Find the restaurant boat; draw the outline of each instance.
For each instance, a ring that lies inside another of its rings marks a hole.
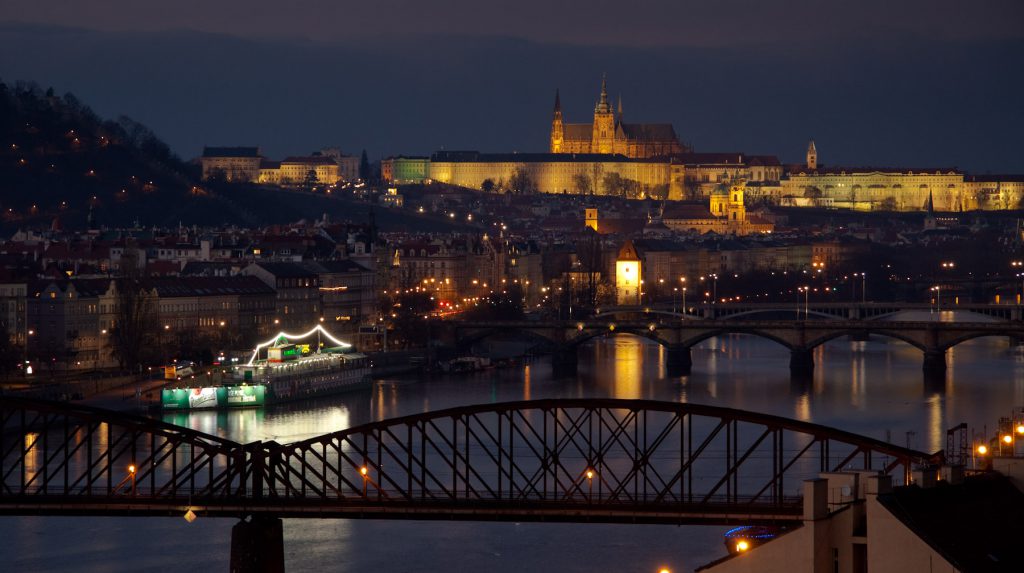
[[[167,410],[220,408],[261,407],[265,404],[323,396],[365,387],[371,383],[369,359],[366,355],[356,352],[351,345],[336,338],[318,324],[314,329],[298,336],[281,332],[271,340],[257,346],[247,364],[233,367],[230,382],[206,387],[180,387],[164,389],[161,393],[161,406]],[[309,339],[316,335],[315,343],[297,343],[292,341]]]

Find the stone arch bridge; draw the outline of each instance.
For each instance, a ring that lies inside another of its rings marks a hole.
[[[545,342],[552,353],[556,374],[567,375],[575,374],[578,346],[596,338],[630,333],[665,346],[668,376],[688,376],[692,367],[691,347],[712,337],[729,334],[746,334],[774,341],[791,352],[790,369],[795,376],[806,376],[814,371],[813,350],[826,342],[847,336],[862,340],[874,335],[901,340],[922,351],[924,372],[927,377],[944,376],[946,369],[946,351],[964,341],[991,336],[1018,338],[1024,337],[1024,322],[943,322],[921,321],[823,320],[715,320],[693,319],[680,320],[651,313],[642,320],[634,319],[618,320],[602,317],[576,321],[502,321],[498,322],[442,321],[433,329],[438,333],[433,345],[464,352],[477,342],[499,334],[517,333]]]

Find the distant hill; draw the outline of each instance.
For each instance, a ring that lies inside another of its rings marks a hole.
[[[193,169],[182,161],[148,128],[126,117],[114,121],[101,119],[71,93],[59,96],[32,83],[20,82],[12,86],[0,82],[0,207],[6,224],[36,224],[57,218],[68,227],[84,227],[91,207],[96,221],[106,224],[120,224],[138,219],[146,224],[169,224],[188,214],[193,208],[209,202],[193,195],[200,192]],[[185,201],[189,197],[200,201]]]
[[[318,218],[325,213],[336,219],[367,220],[370,206],[356,201],[279,192],[248,185],[208,186],[199,181],[199,169],[177,157],[149,128],[123,115],[116,120],[103,120],[71,93],[60,96],[27,81],[11,85],[0,82],[0,228],[8,230],[20,227],[58,224],[67,229],[85,229],[90,215],[97,226],[131,225],[137,221],[143,226],[209,225],[232,224],[254,226]],[[450,224],[378,209],[377,222],[381,229],[446,230]]]

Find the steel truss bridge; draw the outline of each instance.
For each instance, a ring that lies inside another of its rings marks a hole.
[[[606,399],[543,400],[469,406],[375,422],[284,445],[271,441],[243,444],[144,417],[70,404],[0,397],[0,515],[181,515],[190,510],[201,516],[241,517],[382,518],[697,524],[785,523],[801,520],[801,483],[826,471],[873,470],[892,475],[895,483],[906,483],[913,466],[941,463],[942,454],[927,454],[829,427],[762,414],[696,404]]]

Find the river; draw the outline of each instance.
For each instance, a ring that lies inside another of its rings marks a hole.
[[[1006,338],[985,338],[964,343],[949,351],[946,383],[925,383],[921,374],[921,352],[904,343],[877,337],[865,342],[836,340],[816,349],[814,379],[803,383],[790,381],[787,351],[773,342],[738,334],[711,339],[693,349],[693,374],[683,378],[666,378],[661,347],[625,334],[598,341],[581,349],[578,375],[571,379],[553,379],[549,362],[540,360],[512,369],[468,375],[379,382],[372,388],[299,405],[285,405],[260,411],[203,412],[167,417],[169,421],[241,442],[260,440],[293,441],[375,420],[469,404],[545,398],[596,397],[637,398],[711,404],[774,414],[823,424],[931,452],[945,447],[945,430],[963,421],[980,429],[1024,403],[1024,348],[1011,345]],[[664,566],[675,572],[691,570],[725,554],[721,527],[629,525],[333,520],[284,520],[286,565],[289,571],[416,572],[488,571],[653,572]],[[232,519],[201,518],[190,524],[180,518],[112,518],[0,517],[0,564],[8,571],[165,572],[228,570]]]

